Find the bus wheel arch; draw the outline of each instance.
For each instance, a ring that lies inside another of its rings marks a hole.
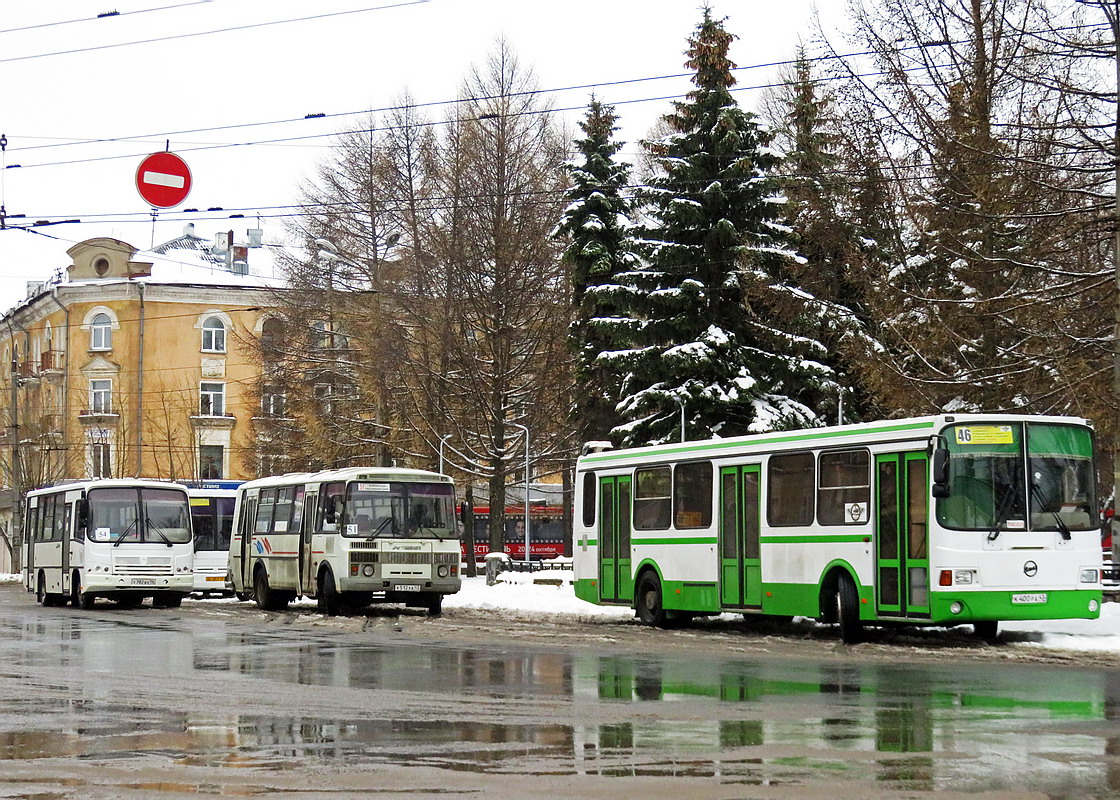
[[[270,584],[267,568],[264,563],[257,561],[253,571],[253,584],[255,600],[260,609],[273,611],[282,610],[288,605],[289,599],[287,595],[272,588]]]
[[[863,640],[863,624],[861,620],[861,604],[858,583],[850,566],[842,561],[829,565],[821,582],[818,600],[819,604],[819,619],[824,623],[839,624],[842,640],[847,644],[854,644]]]
[[[668,617],[664,608],[664,597],[661,578],[656,569],[651,565],[647,564],[640,567],[635,577],[634,588],[635,586],[634,606],[639,620],[645,625],[652,627],[666,627]]]

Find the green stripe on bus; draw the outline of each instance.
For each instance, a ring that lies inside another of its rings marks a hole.
[[[761,543],[778,544],[808,544],[831,543],[870,542],[870,534],[864,533],[862,534],[830,535],[825,534],[815,535],[779,535],[761,536],[759,540]]]
[[[652,537],[650,538],[632,538],[632,545],[676,544],[717,544],[717,537]]]
[[[681,444],[646,450],[642,448],[641,457],[676,455],[692,452],[717,451],[734,448],[849,437],[863,437],[875,434],[926,429],[934,427],[934,421],[885,426],[870,429],[852,430],[823,430],[819,432],[803,432],[796,435],[763,435],[746,440],[742,438],[714,441],[704,444]],[[596,463],[636,457],[633,451],[607,452],[587,455],[582,458],[583,463]]]

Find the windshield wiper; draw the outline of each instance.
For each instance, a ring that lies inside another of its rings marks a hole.
[[[1055,523],[1063,540],[1072,540],[1071,530],[1057,511],[1048,511],[1054,517]],[[1039,504],[1040,508],[1045,509],[1046,501],[1039,487],[1032,482],[1031,486],[1032,494]]]
[[[393,517],[389,516],[382,521],[366,539],[368,541],[375,539],[383,532],[387,525],[393,521]]]
[[[130,531],[138,525],[139,519],[135,518],[129,525],[121,535],[116,542],[113,543],[112,547],[118,547],[129,535]],[[137,534],[140,532],[137,528]]]
[[[149,517],[145,519],[149,532],[155,532],[164,542],[168,547],[172,547],[174,545],[171,541],[164,533],[161,529],[153,524]]]
[[[989,532],[987,538],[988,542],[993,542],[998,538],[1002,531],[1000,526],[1004,516],[1011,503],[1014,498],[1014,488],[1011,484],[1007,484],[1002,495],[993,520],[993,527]]]

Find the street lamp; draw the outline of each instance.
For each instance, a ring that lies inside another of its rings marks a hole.
[[[441,437],[439,445],[439,470],[440,474],[444,474],[444,446],[448,439],[452,438],[454,434],[447,434]]]
[[[686,439],[685,428],[686,424],[685,417],[685,403],[684,399],[678,396],[674,396],[674,398],[680,407],[680,442],[684,443]]]
[[[527,426],[511,422],[510,425],[524,431],[525,439],[524,512],[524,561],[528,563],[530,554],[530,500],[529,496],[530,482],[530,445],[529,430]]]

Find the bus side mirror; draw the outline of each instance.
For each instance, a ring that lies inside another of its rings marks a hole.
[[[932,454],[932,495],[936,498],[944,498],[949,496],[949,452],[944,448],[935,448]]]
[[[83,532],[88,526],[89,518],[89,503],[87,498],[82,498],[77,501],[76,508],[76,529]]]

